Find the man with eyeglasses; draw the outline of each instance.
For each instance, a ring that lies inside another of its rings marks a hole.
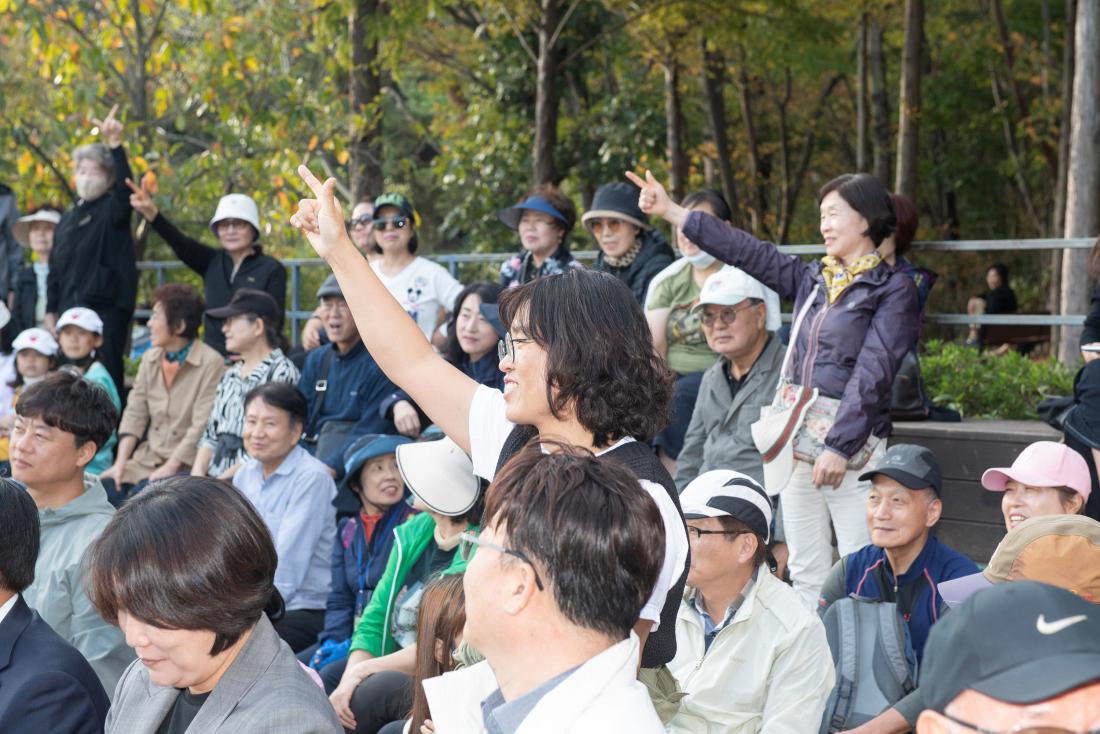
[[[681,491],[700,474],[717,469],[729,469],[746,474],[758,481],[763,481],[762,460],[751,438],[750,425],[759,419],[760,408],[773,400],[784,354],[782,342],[766,329],[768,313],[765,286],[739,269],[729,267],[711,275],[704,283],[696,309],[702,311],[703,326],[708,346],[721,356],[703,375],[691,420],[677,461],[676,484]]]
[[[680,607],[676,625],[676,656],[668,666],[685,696],[668,726],[668,732],[816,732],[835,676],[823,625],[801,602],[796,592],[770,573],[767,547],[773,518],[772,501],[758,482],[739,471],[717,470],[698,476],[680,495],[691,546],[691,565],[687,582],[689,588]]]
[[[973,595],[936,625],[929,639],[919,681],[928,707],[920,716],[916,725],[917,734],[1100,734],[1100,608],[1069,591],[1032,581],[1014,581],[994,586]]]

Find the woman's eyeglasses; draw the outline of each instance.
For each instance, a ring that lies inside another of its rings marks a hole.
[[[531,566],[535,579],[536,585],[539,591],[544,591],[544,587],[539,574],[532,561],[522,552],[507,548],[469,533],[464,532],[459,536],[462,543],[460,554],[463,560],[467,560],[471,557],[474,546],[481,545],[505,555],[509,555]]]
[[[354,218],[350,222],[351,227],[371,226],[375,221],[372,214],[364,214]]]
[[[377,217],[372,220],[374,228],[383,231],[389,229],[392,223],[393,228],[398,230],[405,229],[409,223],[409,219],[402,215],[396,215],[387,217]]]
[[[525,343],[532,341],[531,339],[523,338],[518,339],[513,337],[510,332],[507,332],[502,340],[499,341],[497,347],[498,363],[502,363],[508,360],[515,361],[515,345]]]

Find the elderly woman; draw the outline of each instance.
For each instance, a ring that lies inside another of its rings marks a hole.
[[[500,286],[505,287],[516,287],[537,278],[560,273],[570,268],[583,267],[573,257],[566,243],[567,238],[575,223],[576,213],[573,203],[556,186],[545,184],[531,189],[523,201],[514,206],[499,211],[497,216],[500,221],[519,235],[523,250],[503,263],[501,267]]]
[[[834,530],[842,556],[870,543],[865,513],[869,483],[859,481],[859,469],[881,457],[890,428],[889,407],[894,378],[902,356],[914,346],[918,331],[917,291],[911,278],[884,262],[876,249],[896,227],[896,217],[888,190],[869,174],[845,174],[826,183],[819,192],[820,229],[828,255],[810,264],[703,212],[687,210],[671,201],[662,185],[648,171],[646,181],[631,172],[626,175],[642,189],[639,202],[643,211],[665,218],[705,251],[747,272],[787,300],[793,300],[797,317],[792,332],[788,371],[780,377],[778,407],[791,408],[801,398],[817,394],[793,440],[793,473],[780,477],[765,454],[765,477],[769,492],[781,492],[793,585],[810,608],[816,608],[819,592],[832,564],[831,537]]]
[[[206,310],[207,317],[220,321],[226,349],[242,357],[221,376],[212,409],[199,445],[191,472],[195,476],[211,476],[229,480],[247,457],[243,444],[244,414],[243,399],[251,390],[261,384],[275,382],[297,385],[300,375],[298,368],[285,356],[280,346],[283,340],[278,328],[282,320],[282,312],[274,298],[260,290],[242,288],[236,292],[227,307]]]
[[[639,304],[644,304],[650,281],[663,269],[673,262],[674,255],[667,241],[659,231],[649,227],[647,217],[638,207],[638,190],[629,184],[616,182],[603,185],[596,191],[591,208],[582,216],[582,222],[595,238],[600,250],[594,269],[612,274],[628,286]]]
[[[264,615],[281,613],[282,600],[274,584],[277,555],[265,523],[244,496],[225,483],[205,478],[180,477],[169,480],[136,497],[116,514],[90,549],[85,561],[90,594],[98,611],[106,620],[119,626],[138,658],[127,669],[117,686],[106,724],[107,733],[144,734],[193,731],[241,734],[338,734],[340,726],[321,689],[305,673]]]
[[[196,338],[204,309],[202,297],[190,285],[168,284],[154,292],[152,314],[149,319],[152,347],[144,353],[118,431],[120,438],[115,463],[100,476],[113,503],[120,504],[134,486],[167,477],[186,470],[194,463],[197,446],[210,414],[219,381],[225,369],[223,356]]]
[[[183,263],[203,278],[205,301],[210,308],[205,317],[204,341],[223,355],[228,354],[222,327],[223,317],[215,316],[216,311],[226,306],[240,288],[260,289],[274,298],[279,310],[280,320],[271,325],[276,329],[281,328],[281,316],[285,306],[286,272],[280,261],[264,253],[259,243],[260,229],[258,209],[254,200],[245,194],[229,194],[220,199],[209,225],[221,247],[211,247],[186,235],[174,226],[156,206],[150,193],[128,180],[131,205],[152,225]]]
[[[120,394],[123,390],[123,357],[134,307],[138,280],[130,222],[131,206],[125,181],[132,174],[121,144],[123,125],[116,117],[117,104],[103,121],[93,119],[106,143],[95,143],[78,147],[73,154],[78,202],[63,215],[55,232],[47,279],[46,326],[52,330],[59,314],[75,306],[90,307],[103,320],[103,344],[100,350],[101,361],[110,373]]]
[[[30,261],[13,274],[12,287],[13,295],[11,309],[12,319],[8,328],[13,335],[25,329],[45,325],[47,297],[47,284],[50,256],[53,249],[55,232],[61,218],[61,210],[51,205],[43,205],[17,221],[12,230],[14,236],[21,246],[30,250]]]

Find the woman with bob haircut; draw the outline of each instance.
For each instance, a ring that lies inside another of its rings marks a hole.
[[[794,304],[796,319],[786,374],[780,375],[779,407],[791,408],[799,394],[816,388],[818,395],[806,411],[801,431],[794,435],[794,472],[769,483],[768,492],[781,494],[793,585],[810,608],[816,609],[819,592],[832,564],[831,534],[834,529],[842,556],[870,543],[866,519],[866,499],[870,483],[857,480],[863,466],[880,460],[890,428],[889,410],[893,384],[900,360],[917,343],[919,316],[916,289],[911,278],[884,262],[876,248],[896,229],[896,215],[889,193],[879,180],[868,174],[844,174],[826,183],[819,191],[820,228],[827,256],[809,263],[704,212],[690,211],[672,202],[663,186],[647,170],[645,180],[630,171],[625,176],[641,188],[639,205],[645,213],[663,217],[709,254],[744,271]]]
[[[178,477],[165,480],[136,496],[114,515],[85,558],[85,575],[93,604],[104,619],[120,627],[137,656],[118,683],[106,724],[106,733],[151,734],[155,732],[320,733],[340,732],[339,723],[321,688],[304,672],[287,645],[280,640],[267,616],[282,614],[282,600],[274,585],[277,554],[264,522],[245,497],[226,483],[208,478]]]
[[[673,481],[647,444],[667,420],[673,378],[655,351],[643,312],[629,289],[611,274],[575,269],[507,290],[500,298],[500,319],[507,333],[498,345],[498,360],[504,375],[504,391],[481,385],[436,354],[388,293],[350,241],[333,194],[334,178],[322,183],[303,165],[298,170],[317,198],[302,201],[292,220],[330,265],[342,285],[365,344],[387,375],[403,388],[450,438],[471,456],[475,474],[491,481],[500,467],[531,439],[554,440],[583,448],[630,467],[661,510],[667,536],[665,557],[658,583],[639,616],[638,632],[644,643],[642,666],[655,667],[668,662],[675,653],[674,621],[685,579],[688,553],[686,533]],[[646,640],[650,629],[659,625],[653,636]]]

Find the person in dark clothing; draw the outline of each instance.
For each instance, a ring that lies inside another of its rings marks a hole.
[[[1090,360],[1078,371],[1074,383],[1074,405],[1066,416],[1063,425],[1065,444],[1082,456],[1089,470],[1091,489],[1084,506],[1082,513],[1100,522],[1100,481],[1098,481],[1098,466],[1100,466],[1100,360]]]
[[[1001,263],[993,263],[986,273],[986,282],[989,290],[983,294],[973,297],[968,301],[967,312],[971,315],[986,315],[1009,314],[1017,312],[1018,304],[1016,296],[1009,284],[1009,272],[1007,266]],[[982,331],[979,325],[971,325],[967,341],[967,345],[980,345],[982,341]]]
[[[1079,343],[1082,348],[1082,355],[1085,361],[1089,362],[1100,358],[1100,285],[1094,289],[1091,299],[1090,304]],[[1098,237],[1090,251],[1088,262],[1088,276],[1094,282],[1100,282],[1100,237]]]
[[[279,260],[263,253],[262,248],[257,242],[260,236],[258,209],[254,199],[242,194],[230,194],[221,198],[210,224],[211,229],[220,242],[221,248],[212,247],[188,236],[175,227],[158,209],[149,192],[128,180],[132,192],[130,204],[147,220],[185,265],[203,277],[205,299],[209,309],[218,309],[227,305],[236,291],[245,288],[265,291],[275,299],[281,313],[285,311],[286,271]],[[224,319],[213,316],[208,311],[204,319],[204,341],[224,355],[227,351],[221,326]],[[275,328],[281,329],[281,321]]]
[[[18,215],[18,211],[15,194],[9,186],[0,182],[0,293],[5,301],[11,286],[7,284],[13,279],[22,258],[22,251],[17,245],[18,238],[13,235],[13,231]]]
[[[54,236],[62,213],[60,208],[50,205],[42,205],[18,220],[13,229],[13,234],[20,245],[30,251],[28,261],[13,273],[11,282],[12,298],[10,303],[12,318],[5,330],[13,337],[26,329],[44,325],[46,313],[48,266],[54,243]]]
[[[73,155],[78,202],[63,215],[55,233],[47,280],[47,302],[45,323],[52,331],[60,313],[76,306],[85,306],[95,311],[103,322],[103,344],[99,351],[100,359],[111,375],[119,391],[123,391],[124,366],[123,362],[136,295],[138,278],[130,222],[131,208],[126,180],[132,175],[122,144],[123,124],[116,118],[117,104],[103,121],[94,120],[107,144],[95,143],[76,148]]]
[[[649,227],[647,217],[638,207],[639,190],[628,183],[615,182],[603,185],[597,190],[590,209],[582,216],[582,221],[595,238],[601,250],[593,269],[610,273],[625,283],[631,290],[639,304],[644,304],[650,281],[676,258],[665,237],[658,230]]]

